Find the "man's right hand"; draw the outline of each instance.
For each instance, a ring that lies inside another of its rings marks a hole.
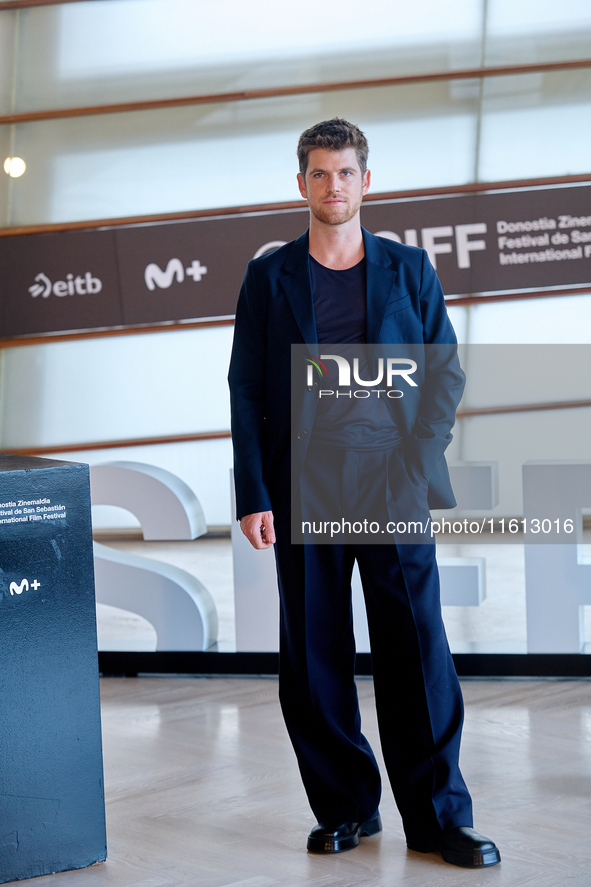
[[[241,518],[240,523],[240,528],[251,544],[254,548],[259,550],[268,548],[275,543],[276,539],[274,528],[273,514],[270,510],[266,512],[258,513],[247,515]]]

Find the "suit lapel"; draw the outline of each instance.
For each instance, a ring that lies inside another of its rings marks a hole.
[[[309,267],[309,235],[307,231],[293,242],[290,251],[283,267],[284,275],[278,279],[290,306],[305,343],[310,344],[317,344],[317,336]]]
[[[279,282],[288,301],[305,343],[317,344],[317,337],[309,268],[309,235],[308,230],[292,243],[290,251],[283,267],[284,274],[280,277]],[[385,310],[396,283],[397,271],[393,268],[390,256],[378,238],[362,228],[366,260],[367,290],[367,342],[372,343],[378,342]]]
[[[362,228],[366,260],[367,288],[367,343],[378,343],[384,314],[392,292],[395,286],[398,273],[392,266],[392,261],[385,248],[378,238]]]

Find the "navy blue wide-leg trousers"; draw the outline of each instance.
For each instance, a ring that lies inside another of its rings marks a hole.
[[[281,603],[280,702],[312,810],[319,821],[343,822],[347,820],[362,822],[374,815],[380,801],[381,779],[372,749],[362,733],[354,676],[355,654],[351,599],[351,577],[355,559],[359,564],[368,618],[380,739],[388,775],[409,843],[423,843],[449,827],[472,825],[471,799],[458,765],[463,712],[461,692],[445,634],[441,614],[439,580],[434,545],[291,545],[289,518],[276,524],[277,542],[275,546]]]

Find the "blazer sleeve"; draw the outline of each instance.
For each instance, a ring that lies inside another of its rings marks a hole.
[[[228,379],[230,388],[232,437],[234,453],[234,478],[236,494],[237,519],[241,519],[244,515],[271,510],[271,503],[264,477],[265,421],[265,382],[267,339],[267,314],[262,291],[256,280],[255,269],[251,260],[248,266],[241,289],[237,307],[232,351]]]
[[[436,474],[444,453],[452,439],[451,429],[454,425],[456,409],[461,399],[465,383],[465,377],[460,365],[457,353],[457,340],[446,310],[442,288],[427,254],[423,250],[419,297],[423,328],[425,375],[417,414],[414,422],[407,461],[411,473],[417,473],[427,480]]]

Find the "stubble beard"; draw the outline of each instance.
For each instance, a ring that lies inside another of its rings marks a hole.
[[[310,206],[310,210],[313,216],[321,223],[333,226],[344,224],[354,218],[358,212],[361,205],[361,197],[351,203],[346,202],[342,204],[332,205],[326,206],[320,203],[314,206]]]

